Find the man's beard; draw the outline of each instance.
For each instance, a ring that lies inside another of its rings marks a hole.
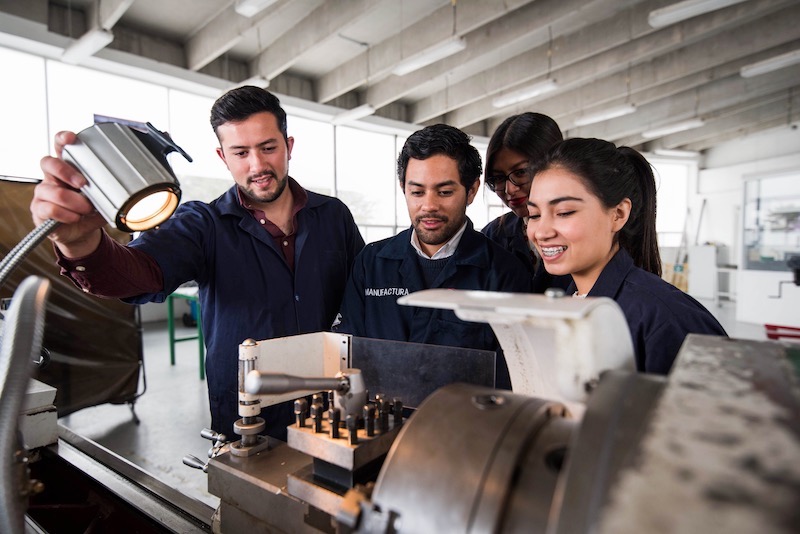
[[[268,176],[275,180],[276,188],[273,192],[267,192],[259,196],[249,187],[245,189],[241,187],[243,195],[252,202],[261,203],[271,203],[280,197],[287,186],[288,182],[288,174],[281,179],[277,179],[276,174],[269,172],[251,178],[248,180],[248,184],[253,180]]]
[[[416,235],[420,242],[428,245],[437,246],[442,245],[449,241],[458,231],[465,222],[465,216],[457,220],[452,220],[442,215],[420,215],[414,219],[413,225]],[[444,225],[433,231],[424,229],[420,219],[435,219],[443,222]]]

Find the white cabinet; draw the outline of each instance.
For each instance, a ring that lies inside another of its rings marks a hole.
[[[717,265],[717,247],[713,245],[703,245],[701,246],[690,246],[688,252],[688,293],[692,296],[698,299],[716,299],[718,290]]]
[[[698,299],[713,300],[717,305],[720,299],[735,300],[735,289],[737,266],[728,264],[728,248],[720,245],[701,245],[697,246],[690,246],[688,250],[688,293]]]

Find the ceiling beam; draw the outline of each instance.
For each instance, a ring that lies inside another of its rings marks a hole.
[[[731,132],[769,121],[781,116],[786,120],[790,89],[763,96],[757,100],[751,100],[704,115],[705,124],[700,127],[690,130],[664,136],[656,140],[642,142],[641,136],[633,136],[615,140],[619,146],[639,146],[650,151],[657,148],[676,149],[683,149],[690,144],[701,144],[706,140],[726,135]]]
[[[690,138],[685,138],[681,140],[669,140],[673,143],[682,141],[681,147],[690,150],[700,151],[709,149],[719,144],[753,134],[768,129],[783,127],[800,122],[800,90],[794,88],[790,96],[781,101],[766,103],[763,107],[744,111],[740,114],[728,117],[718,123],[713,124],[714,128],[711,135],[703,135],[700,139]]]
[[[589,88],[581,89],[585,94],[577,95],[573,93],[571,101],[566,94],[565,99],[557,102],[547,102],[551,106],[556,106],[560,109],[572,109],[569,104],[576,105],[592,96],[596,97],[594,104],[582,109],[582,113],[591,113],[630,101],[641,107],[649,103],[667,99],[675,95],[689,91],[698,91],[703,87],[717,80],[738,77],[740,68],[745,65],[795,48],[800,45],[800,41],[794,41],[777,47],[765,50],[749,56],[744,56],[730,62],[715,66],[710,66],[706,69],[696,69],[682,77],[665,80],[658,79],[660,59],[631,70],[631,98],[624,96],[625,78],[626,74],[622,73],[610,78],[598,81]],[[579,113],[562,113],[548,106],[547,111],[552,111],[564,130],[571,131],[573,122]],[[645,127],[646,116],[641,115],[638,118]],[[747,98],[747,94],[741,94],[741,98]]]
[[[628,93],[628,66],[633,65],[630,76],[631,84],[630,93],[643,88],[634,86],[637,81],[648,79],[651,84],[678,78],[775,44],[787,39],[780,32],[787,27],[791,36],[797,31],[784,16],[795,13],[798,4],[785,0],[764,0],[748,3],[748,10],[733,8],[684,22],[679,25],[643,35],[612,49],[553,70],[550,76],[558,80],[561,89],[558,93],[536,98],[503,110],[503,117],[533,108],[582,109],[588,112]],[[478,99],[447,114],[444,122],[461,127],[498,115],[499,110],[492,105],[493,95]],[[489,69],[484,75],[495,80],[498,86],[509,83],[512,72],[536,74],[527,83],[543,78],[545,74],[536,69],[535,57],[542,54],[525,54],[512,59],[500,68]],[[667,52],[669,60],[656,59],[659,66],[669,69],[665,74],[645,63]],[[564,42],[568,50],[558,50],[553,59],[554,65],[562,65],[561,55],[569,56],[570,39]],[[631,27],[637,29],[646,18],[648,10],[639,10]],[[591,31],[603,32],[603,25],[595,25]],[[707,36],[718,36],[719,41],[713,41]],[[764,37],[765,27],[771,35]],[[562,124],[563,129],[569,128],[570,124]]]
[[[283,0],[251,19],[240,15],[234,11],[234,4],[230,5],[193,34],[186,44],[187,67],[194,71],[202,68],[231,49],[249,33],[258,34],[261,47],[266,48],[281,37],[321,4],[324,0]]]
[[[449,2],[445,6],[406,28],[401,32],[373,45],[367,50],[319,79],[317,83],[318,101],[327,102],[368,82],[386,77],[397,62],[406,57],[412,56],[452,36],[453,32],[453,9]],[[488,0],[457,4],[455,26],[458,35],[464,35],[529,3],[533,0]],[[530,20],[526,23],[530,28]]]
[[[227,52],[237,44],[248,30],[257,24],[254,20],[237,14],[231,5],[224,10],[198,31],[187,41],[185,46],[188,70],[198,71]]]
[[[573,129],[568,132],[569,137],[594,137],[615,141],[640,135],[643,130],[695,117],[702,117],[722,111],[729,107],[760,99],[776,92],[794,87],[800,79],[800,65],[798,65],[750,79],[741,78],[737,73],[723,79],[715,80],[701,87],[688,90],[678,94],[637,107],[636,113],[601,123]]]
[[[584,23],[590,12],[615,13],[640,0],[615,1],[607,0],[543,0],[526,6],[486,25],[465,36],[468,44],[465,50],[441,61],[402,77],[392,76],[371,85],[366,91],[366,100],[376,108],[400,99],[426,85],[430,86],[432,81],[439,81],[439,87],[444,88],[445,81],[459,81],[482,71],[486,62],[498,63],[510,55],[515,55],[549,41],[550,30],[556,36],[575,31]],[[536,29],[531,28],[531,21],[535,21]]]
[[[785,0],[769,0],[765,2],[752,2],[747,9],[725,10],[712,16],[691,20],[677,27],[656,32],[649,25],[647,18],[650,11],[664,5],[661,0],[653,0],[634,6],[598,23],[581,28],[578,32],[556,38],[552,47],[554,51],[551,64],[547,63],[548,44],[543,45],[507,60],[476,75],[419,101],[411,109],[413,122],[422,122],[435,118],[437,110],[450,111],[479,101],[473,112],[476,121],[501,113],[505,116],[524,110],[537,100],[532,99],[511,109],[500,111],[492,105],[492,100],[504,91],[512,91],[548,77],[558,79],[561,91],[623,69],[629,64],[650,59],[656,55],[687,45],[708,36],[709,32],[718,33],[734,24],[753,20],[790,3]],[[447,118],[465,125],[471,120],[466,113],[464,118]],[[609,51],[609,45],[621,45]],[[575,67],[564,71],[570,64]]]
[[[93,17],[89,20],[97,20],[99,27],[109,30],[114,26],[134,2],[134,0],[101,0],[96,6],[92,4],[88,11],[91,14],[96,14],[96,18]]]
[[[647,14],[652,9],[663,4],[662,0],[654,0],[616,13],[597,23],[566,35],[555,36],[551,45],[546,37],[542,44],[487,69],[465,80],[450,85],[446,88],[416,102],[410,109],[412,122],[420,123],[434,118],[443,111],[447,112],[486,98],[493,114],[499,111],[491,105],[491,99],[508,89],[523,87],[538,79],[543,80],[548,77],[558,79],[560,86],[564,87],[564,81],[557,76],[558,70],[623,44],[629,41],[654,32],[646,21]],[[548,62],[548,54],[552,49],[552,54]]]
[[[591,85],[544,103],[541,109],[552,114],[564,130],[572,132],[574,120],[582,114],[594,113],[608,107],[612,107],[629,102],[635,103],[640,108],[649,103],[667,99],[675,95],[689,91],[698,91],[708,84],[720,79],[739,77],[739,69],[744,65],[800,47],[800,39],[747,56],[743,56],[721,65],[695,66],[685,72],[673,69],[672,75],[667,78],[661,78],[663,63],[669,63],[669,58],[661,58],[632,69],[629,77],[631,89],[630,97],[625,95],[627,73],[620,73],[608,78],[597,81]],[[639,114],[638,119],[645,128],[647,117]],[[718,39],[716,43],[707,43],[708,47],[726,45]],[[575,110],[580,108],[580,112],[562,112],[558,110]],[[700,60],[700,54],[693,54],[695,59]],[[745,98],[749,95],[742,93],[740,97]]]
[[[281,39],[275,42],[254,60],[254,71],[270,80],[290,68],[300,57],[303,53],[311,49],[321,41],[339,33],[372,10],[378,8],[381,3],[392,0],[384,0],[380,2],[373,0],[350,0],[346,2],[325,2],[297,24]]]
[[[690,130],[661,137],[658,141],[666,148],[676,148],[691,141],[695,141],[714,134],[715,130],[721,128],[729,128],[732,124],[732,120],[744,120],[751,122],[750,118],[745,118],[745,113],[750,113],[746,117],[755,116],[751,111],[770,105],[774,106],[775,101],[782,101],[784,106],[787,101],[787,94],[794,90],[790,83],[788,89],[782,89],[777,92],[770,92],[771,88],[767,87],[763,89],[759,88],[758,94],[749,94],[743,95],[733,104],[716,109],[706,109],[701,117],[706,123],[701,127]],[[648,144],[654,141],[646,141],[639,133],[625,138],[615,139],[618,143],[631,145]],[[671,123],[677,119],[671,119],[661,124],[662,126]],[[730,78],[735,81],[737,74],[733,73]],[[747,122],[742,122],[739,126],[744,126]],[[681,111],[675,112],[680,115]]]

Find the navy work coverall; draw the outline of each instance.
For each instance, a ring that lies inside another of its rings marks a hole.
[[[664,375],[668,373],[687,334],[691,333],[727,336],[724,329],[709,311],[693,298],[654,274],[635,266],[632,258],[625,249],[620,249],[605,267],[587,296],[592,297],[608,297],[614,299],[621,308],[627,320],[632,337],[637,371]],[[569,295],[577,289],[574,284],[568,289]]]
[[[469,222],[454,254],[431,286],[426,288],[418,263],[417,252],[410,243],[412,227],[394,237],[368,244],[356,259],[342,304],[341,323],[336,327],[337,331],[364,337],[497,351],[499,346],[490,325],[462,321],[456,317],[454,311],[398,305],[397,297],[425,289],[442,288],[514,292],[530,292],[531,283],[528,271],[518,259],[482,234],[473,229],[473,223]],[[504,359],[498,353],[497,387],[511,388]]]
[[[157,261],[164,275],[164,290],[159,293],[142,295],[124,300],[132,303],[161,302],[182,283],[192,280],[198,282],[202,324],[207,349],[206,370],[213,430],[233,436],[232,425],[238,417],[238,345],[248,338],[259,340],[328,330],[338,311],[347,279],[355,257],[365,244],[349,210],[340,200],[307,191],[308,203],[297,214],[294,272],[290,270],[271,236],[238,201],[237,188],[234,186],[212,203],[191,202],[181,205],[174,215],[157,229],[144,233],[129,245],[147,253]],[[269,435],[285,440],[286,426],[293,420],[292,407],[286,403],[263,410]]]

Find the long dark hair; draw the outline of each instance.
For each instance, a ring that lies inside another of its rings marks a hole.
[[[612,208],[626,198],[631,200],[631,211],[628,221],[615,237],[621,247],[629,253],[638,267],[660,276],[662,271],[656,231],[656,190],[655,179],[651,165],[640,153],[629,147],[617,147],[612,143],[598,139],[573,138],[563,141],[552,148],[543,159],[533,164],[534,174],[553,167],[561,167],[581,178],[586,186],[601,202],[606,208]]]
[[[497,128],[490,139],[487,149],[484,179],[493,172],[494,161],[498,152],[503,149],[509,149],[527,156],[530,163],[532,164],[541,159],[552,146],[563,139],[560,128],[552,118],[543,114],[531,112],[526,112],[506,118]]]

